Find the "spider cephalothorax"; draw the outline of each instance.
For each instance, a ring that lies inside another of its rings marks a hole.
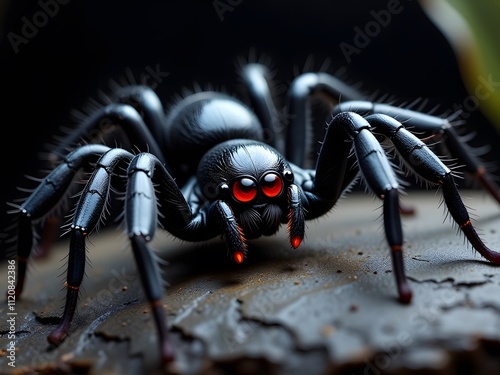
[[[452,217],[474,248],[489,261],[500,264],[500,254],[486,247],[475,231],[455,184],[452,172],[431,150],[423,140],[433,142],[438,135],[454,158],[500,203],[500,193],[478,159],[459,138],[448,120],[410,110],[367,101],[352,88],[325,73],[310,73],[297,77],[290,86],[286,116],[278,116],[269,88],[267,68],[261,65],[249,64],[241,72],[249,92],[250,103],[245,104],[230,96],[216,92],[199,92],[182,99],[165,115],[160,101],[153,91],[143,86],[124,87],[117,93],[116,100],[88,118],[53,153],[53,160],[63,153],[61,162],[20,206],[14,205],[19,216],[17,250],[19,268],[16,295],[20,295],[23,289],[27,261],[35,242],[33,225],[48,217],[61,216],[61,210],[53,210],[70,192],[74,177],[82,169],[93,171],[80,195],[67,229],[70,236],[66,305],[61,323],[49,336],[49,341],[56,345],[62,342],[69,331],[85,269],[85,240],[104,218],[113,192],[124,188],[125,201],[123,206],[125,225],[144,288],[156,321],[163,362],[169,362],[175,358],[169,340],[165,313],[161,301],[163,294],[161,275],[149,243],[159,226],[178,238],[188,241],[202,241],[221,235],[233,259],[240,264],[247,255],[247,241],[262,236],[275,234],[283,223],[287,226],[291,247],[298,248],[304,237],[305,221],[317,218],[330,211],[342,195],[358,179],[362,179],[366,187],[383,202],[384,229],[392,259],[398,296],[401,303],[409,303],[413,295],[405,275],[403,260],[403,234],[400,215],[402,208],[399,202],[400,186],[393,167],[380,143],[388,142],[410,172],[429,184],[441,187],[445,203]],[[309,98],[317,93],[334,108],[313,168],[304,167],[306,148],[306,130],[310,127]],[[123,131],[136,152],[93,143],[77,146],[79,140],[98,129],[104,118]],[[117,175],[126,184],[115,184]],[[286,125],[280,121],[284,118],[291,119]],[[408,131],[410,126],[421,138]]]
[[[200,162],[197,173],[197,181],[207,205],[219,200],[226,202],[234,215],[242,241],[275,234],[283,223],[288,223],[292,247],[298,247],[303,238],[304,218],[300,201],[296,195],[297,187],[293,185],[294,177],[290,166],[281,154],[268,145],[259,141],[244,139],[236,139],[223,142],[212,148],[205,154]],[[232,257],[238,262],[242,262],[244,254],[241,249],[235,248]],[[298,205],[291,204],[293,199],[297,199]]]

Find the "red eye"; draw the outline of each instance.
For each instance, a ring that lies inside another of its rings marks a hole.
[[[276,197],[281,194],[283,184],[281,178],[277,175],[273,173],[268,173],[263,177],[261,181],[262,191],[267,197],[271,197],[272,198]]]
[[[232,193],[235,199],[240,202],[244,203],[248,202],[252,200],[256,197],[257,193],[257,187],[256,183],[252,179],[243,177],[234,183],[232,189]]]

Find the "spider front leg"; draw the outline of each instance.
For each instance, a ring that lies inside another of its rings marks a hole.
[[[430,151],[424,143],[411,133],[398,121],[387,115],[371,115],[366,117],[366,120],[375,127],[376,131],[384,135],[389,138],[396,148],[399,154],[406,162],[409,168],[426,180],[442,187],[444,200],[448,208],[451,215],[474,248],[485,258],[491,262],[496,264],[500,264],[500,253],[494,251],[488,248],[479,237],[471,222],[468,212],[461,198],[452,176],[450,169],[444,165],[436,155]]]
[[[307,212],[306,219],[311,219],[321,216],[332,208],[346,188],[354,179],[358,170],[355,166],[356,159],[361,176],[373,193],[383,201],[383,217],[386,238],[390,248],[396,283],[400,302],[409,303],[412,297],[412,292],[405,275],[403,256],[403,238],[399,202],[399,186],[394,172],[383,149],[371,131],[371,126],[363,117],[351,112],[343,112],[334,117],[327,130],[318,158],[313,186],[306,188],[304,192],[307,202],[304,206]],[[348,156],[354,146],[354,156]]]
[[[127,169],[127,180],[125,214],[127,233],[131,243],[137,266],[145,292],[151,308],[157,329],[162,363],[166,364],[175,360],[174,352],[168,336],[168,330],[166,320],[166,314],[162,304],[163,290],[161,273],[153,250],[148,244],[154,237],[158,223],[158,205],[165,215],[162,224],[168,231],[175,232],[187,226],[191,221],[191,210],[174,180],[165,167],[157,157],[149,153],[141,153],[134,157]],[[153,181],[159,183],[157,189],[154,185]]]
[[[363,115],[378,114],[385,114],[395,119],[409,129],[417,133],[427,142],[443,139],[442,140],[451,157],[456,158],[457,163],[463,166],[464,170],[473,178],[500,204],[500,189],[498,185],[488,173],[482,163],[466,143],[462,141],[448,120],[438,117],[406,109],[379,103],[374,103],[366,101],[350,101],[338,105],[333,111],[333,115],[346,111],[352,111]]]
[[[60,165],[47,176],[19,208],[19,219],[17,239],[18,279],[16,286],[16,296],[20,297],[22,293],[25,281],[27,265],[28,260],[31,254],[34,242],[34,233],[33,223],[38,220],[46,217],[59,203],[64,198],[73,179],[78,171],[83,168],[87,167],[96,160],[98,156],[109,150],[109,147],[102,145],[87,145],[76,149],[67,156]]]
[[[128,232],[134,254],[147,297],[150,303],[158,331],[163,363],[171,362],[174,358],[172,349],[167,336],[166,315],[160,302],[163,293],[160,271],[153,252],[147,244],[153,238],[157,224],[157,204],[155,190],[152,181],[156,169],[162,170],[168,184],[167,189],[170,193],[170,198],[165,205],[174,205],[175,209],[169,210],[172,222],[182,226],[190,216],[189,209],[174,181],[158,158],[148,153],[141,153],[136,156],[123,149],[112,149],[99,145],[90,145],[76,149],[72,154],[86,148],[96,151],[105,151],[97,162],[96,166],[79,199],[71,226],[71,235],[66,286],[67,290],[66,301],[62,319],[59,325],[48,337],[48,342],[58,346],[67,336],[75,312],[80,286],[82,282],[85,269],[85,244],[86,238],[104,218],[110,195],[112,178],[115,168],[121,163],[129,163],[127,171],[127,197],[125,205]]]
[[[80,286],[85,272],[86,250],[85,244],[86,238],[98,225],[103,218],[108,202],[111,186],[111,177],[116,166],[123,161],[130,161],[134,155],[124,149],[110,149],[105,146],[94,145],[87,147],[95,148],[99,146],[106,147],[107,151],[97,160],[96,168],[81,194],[70,229],[71,231],[66,285],[67,291],[65,306],[62,319],[57,328],[48,336],[48,340],[51,344],[58,345],[65,339],[69,330],[76,308]]]
[[[230,206],[222,200],[216,200],[212,202],[206,202],[199,206],[194,187],[194,178],[187,183],[183,193],[165,167],[154,155],[147,153],[141,153],[132,160],[127,171],[128,180],[126,192],[125,217],[128,236],[131,242],[138,268],[145,291],[153,313],[158,332],[162,359],[165,364],[174,360],[174,353],[167,334],[166,316],[161,301],[163,295],[162,280],[159,268],[155,259],[154,252],[148,243],[153,239],[158,224],[174,236],[187,241],[201,241],[210,239],[219,234],[223,235],[234,260],[239,263],[243,261],[246,251],[246,241]],[[227,186],[222,185],[220,189],[224,190]],[[190,197],[187,201],[185,196]],[[188,202],[192,204],[192,209]]]

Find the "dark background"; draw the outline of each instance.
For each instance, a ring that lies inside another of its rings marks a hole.
[[[24,175],[39,175],[39,152],[59,127],[73,125],[71,110],[83,108],[89,98],[97,98],[97,90],[107,90],[109,79],[119,80],[130,72],[139,80],[148,72],[158,70],[167,75],[161,81],[152,81],[165,104],[169,104],[183,87],[192,88],[194,83],[236,90],[235,62],[239,56],[247,59],[252,48],[258,56],[263,54],[270,57],[278,72],[277,81],[287,86],[294,76],[294,68],[301,72],[309,56],[314,58],[309,70],[317,69],[328,59],[331,73],[339,71],[348,82],[359,84],[367,93],[390,94],[397,104],[419,98],[428,99],[425,110],[439,105],[438,113],[448,113],[454,105],[463,103],[468,94],[461,79],[454,54],[447,41],[415,1],[400,0],[401,12],[392,15],[388,23],[347,61],[339,46],[343,42],[353,45],[358,28],[363,30],[374,19],[373,11],[386,10],[393,1],[260,1],[255,0],[227,1],[124,1],[70,0],[60,5],[56,0],[26,1],[10,1],[4,10],[0,63],[2,132],[0,149],[2,159],[0,193],[1,214],[0,231],[10,223],[7,204],[22,195],[15,188],[29,185]],[[498,133],[479,111],[473,111],[466,125],[478,134],[473,142],[493,144],[487,159],[498,160]],[[32,34],[27,34],[26,21],[41,24]],[[25,38],[23,43],[12,43],[13,35]]]

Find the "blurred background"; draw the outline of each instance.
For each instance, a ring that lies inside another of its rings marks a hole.
[[[434,113],[446,116],[461,110],[468,129],[477,135],[469,142],[473,145],[490,145],[484,159],[495,164],[500,159],[499,142],[500,115],[499,111],[500,75],[498,71],[499,51],[494,36],[500,34],[488,28],[485,15],[496,21],[500,13],[494,0],[481,2],[480,9],[465,1],[357,0],[338,2],[314,0],[304,1],[285,1],[241,0],[127,1],[69,0],[11,1],[3,0],[0,5],[1,21],[0,69],[1,109],[3,134],[0,138],[2,182],[0,186],[0,234],[9,222],[7,203],[22,195],[16,187],[31,186],[25,175],[39,175],[39,153],[61,126],[74,126],[73,109],[81,110],[101,90],[107,90],[109,80],[133,79],[153,85],[166,106],[185,88],[192,88],[195,81],[203,87],[211,84],[236,93],[236,62],[238,58],[248,59],[252,54],[269,57],[277,73],[276,80],[284,89],[300,71],[322,69],[339,75],[348,82],[358,86],[368,95],[383,99],[386,95],[397,104],[408,103],[421,98],[424,112],[437,107]],[[6,235],[0,241],[4,251]]]

